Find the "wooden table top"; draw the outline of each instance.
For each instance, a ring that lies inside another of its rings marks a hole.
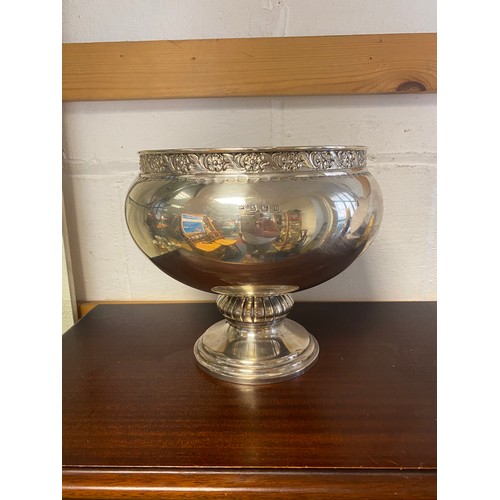
[[[319,360],[309,372],[295,379],[271,385],[249,386],[232,384],[211,378],[196,366],[192,351],[195,340],[213,323],[222,319],[214,304],[98,305],[63,336],[63,489],[65,498],[159,498],[166,493],[175,498],[215,498],[232,491],[252,496],[260,487],[260,498],[297,497],[297,491],[308,491],[306,498],[324,498],[335,490],[338,498],[385,498],[389,491],[406,494],[406,498],[432,498],[435,494],[436,464],[436,304],[432,302],[397,302],[389,303],[296,303],[289,317],[302,324],[317,338],[320,346]],[[371,491],[370,496],[359,496],[360,489]]]

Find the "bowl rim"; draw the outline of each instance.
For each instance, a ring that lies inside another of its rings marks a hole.
[[[190,148],[168,149],[151,149],[138,151],[139,156],[165,154],[163,155],[176,154],[209,154],[240,153],[262,152],[271,153],[303,151],[310,151],[314,152],[323,151],[367,151],[367,146],[357,145],[327,145],[323,146],[288,146],[272,147],[268,146],[260,147],[243,147],[239,148],[235,147],[213,148]]]

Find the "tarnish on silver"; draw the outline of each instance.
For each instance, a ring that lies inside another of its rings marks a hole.
[[[258,173],[289,172],[317,170],[323,171],[329,170],[361,169],[367,166],[366,151],[363,147],[346,148],[342,147],[326,147],[322,149],[316,148],[278,148],[260,151],[252,149],[230,150],[223,149],[206,151],[200,151],[180,152],[176,150],[154,151],[145,151],[140,153],[140,168],[142,173],[166,173],[185,174],[223,172],[232,173]]]
[[[319,344],[305,328],[287,317],[293,305],[292,293],[318,285],[343,272],[373,241],[381,223],[383,208],[382,196],[377,183],[366,167],[366,148],[359,146],[311,146],[305,147],[160,150],[139,152],[141,172],[128,192],[125,207],[126,221],[132,237],[144,254],[163,272],[188,286],[217,294],[217,306],[224,319],[209,327],[194,345],[194,355],[199,367],[213,377],[238,384],[267,384],[291,379],[311,368],[318,357]]]

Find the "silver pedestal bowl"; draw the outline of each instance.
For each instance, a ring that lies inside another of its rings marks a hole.
[[[139,152],[141,173],[130,189],[126,201],[126,220],[133,239],[149,259],[166,274],[189,286],[218,294],[217,305],[225,319],[211,326],[195,343],[194,354],[199,366],[213,376],[233,383],[258,384],[282,381],[302,374],[316,361],[319,350],[318,343],[306,329],[286,317],[293,304],[291,293],[321,284],[345,270],[363,251],[376,235],[382,216],[382,198],[378,185],[366,168],[366,148],[357,146],[324,146],[317,147],[163,150]]]

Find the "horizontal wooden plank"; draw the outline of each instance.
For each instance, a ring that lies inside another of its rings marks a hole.
[[[213,302],[215,308],[215,294],[213,301],[199,301],[195,300],[175,301],[151,301],[153,300],[145,301],[83,301],[77,303],[77,310],[78,320],[84,316],[92,310],[98,305],[121,304],[131,305],[136,304],[158,304],[181,303],[200,303]]]
[[[398,34],[222,39],[166,41],[112,42],[63,44],[63,100],[67,101],[249,96],[362,94],[422,92],[435,92],[437,88],[436,33],[414,34]]]
[[[402,471],[384,470],[332,470],[328,471],[281,469],[256,470],[242,469],[184,469],[170,470],[160,469],[112,470],[104,468],[91,469],[87,468],[76,469],[63,469],[63,499],[70,499],[161,499],[167,498],[186,499],[207,498],[220,499],[227,498],[256,499],[301,498],[316,499],[333,498],[346,500],[364,498],[372,500],[384,500],[395,495],[408,500],[432,499],[436,497],[436,470],[423,471],[407,470]]]

